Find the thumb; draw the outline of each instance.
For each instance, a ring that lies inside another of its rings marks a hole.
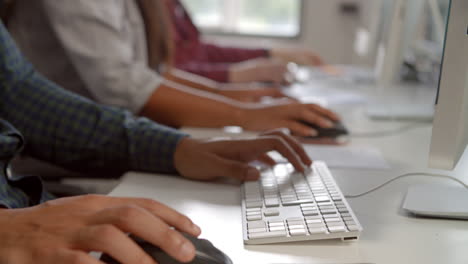
[[[254,167],[248,165],[248,164],[237,161],[227,159],[223,158],[219,158],[215,160],[214,159],[212,164],[214,169],[213,173],[225,177],[238,179],[242,181],[253,181],[258,180],[260,176],[260,172]]]

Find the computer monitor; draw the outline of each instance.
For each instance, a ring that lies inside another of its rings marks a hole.
[[[446,32],[438,94],[433,125],[429,162],[430,167],[439,169],[452,170],[455,166],[464,152],[468,142],[468,14],[468,0],[451,0]],[[468,193],[465,189],[441,186],[416,186],[409,189],[403,208],[419,215],[468,219]]]
[[[453,169],[463,153],[468,142],[468,1],[464,0],[452,0],[447,28],[443,59],[441,69],[441,74],[433,124],[433,129],[430,156],[430,163],[431,167],[443,169]]]
[[[382,9],[380,17],[380,25],[376,41],[377,48],[376,65],[377,83],[380,89],[392,88],[398,82],[404,62],[408,54],[420,53],[424,56],[439,62],[440,61],[445,32],[445,22],[444,13],[441,9],[442,4],[450,0],[387,0],[382,2]]]
[[[382,4],[382,15],[377,46],[376,67],[377,86],[381,89],[385,89],[390,86],[392,86],[397,79],[398,75],[403,64],[403,59],[404,35],[407,18],[407,5],[406,0],[394,0],[392,1],[384,1]]]

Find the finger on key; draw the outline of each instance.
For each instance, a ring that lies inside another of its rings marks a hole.
[[[312,161],[308,155],[305,150],[299,142],[291,136],[287,135],[280,131],[272,131],[270,132],[266,132],[265,135],[272,135],[279,136],[285,140],[299,156],[304,164],[308,166],[312,165]]]
[[[276,136],[265,136],[260,138],[260,140],[263,140],[267,145],[266,144],[267,150],[266,148],[264,152],[268,151],[275,150],[281,154],[284,157],[294,166],[296,170],[300,171],[304,171],[304,166],[299,156],[292,148],[282,137]]]

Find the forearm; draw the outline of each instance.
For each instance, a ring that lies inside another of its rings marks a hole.
[[[231,125],[242,125],[242,116],[245,106],[243,104],[225,97],[189,88],[166,80],[151,96],[141,112],[141,114],[158,122],[166,124],[175,127],[187,126],[206,127],[221,127]]]
[[[199,75],[193,74],[189,72],[173,68],[168,72],[164,75],[165,79],[169,80],[176,83],[189,87],[213,93],[218,93],[219,89],[220,83],[217,82]]]
[[[265,49],[252,49],[248,48],[232,47],[222,46],[214,44],[208,43],[201,43],[202,49],[206,50],[209,61],[214,62],[235,63],[253,59],[269,57],[269,51]]]
[[[24,136],[27,140],[25,152],[37,158],[49,161],[74,170],[89,171],[103,170],[120,172],[127,170],[136,170],[156,172],[174,172],[172,157],[178,142],[184,135],[177,131],[154,123],[146,119],[137,119],[128,112],[119,109],[103,106],[63,90],[33,72],[26,79],[17,83],[4,94],[5,104],[4,111],[0,113],[16,127]]]
[[[217,82],[223,82],[221,83],[229,82],[229,69],[231,65],[230,63],[215,63],[209,62],[189,61],[185,61],[176,64],[176,67],[181,70],[195,74]]]

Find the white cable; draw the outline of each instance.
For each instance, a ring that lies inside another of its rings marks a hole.
[[[463,187],[468,189],[468,184],[452,176],[439,174],[435,174],[420,172],[416,172],[414,173],[409,173],[401,175],[387,181],[380,185],[362,193],[354,195],[345,195],[346,198],[356,198],[361,197],[380,189],[389,184],[399,179],[407,177],[418,176],[426,176],[440,178],[444,178],[449,179],[458,183],[463,186]]]
[[[414,129],[425,126],[427,124],[419,123],[410,123],[412,124],[405,125],[395,129],[386,130],[371,132],[351,132],[350,136],[348,137],[355,138],[376,137],[381,137],[390,136],[409,131],[413,129]]]

